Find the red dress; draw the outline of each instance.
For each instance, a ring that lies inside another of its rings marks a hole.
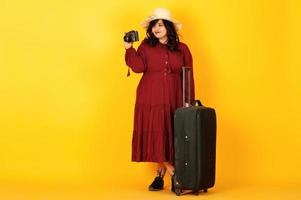
[[[176,109],[182,106],[182,90],[181,67],[188,66],[192,68],[192,56],[186,44],[180,42],[178,46],[180,51],[170,51],[165,44],[158,43],[153,48],[144,39],[136,51],[133,47],[126,50],[125,57],[126,64],[136,73],[144,73],[137,88],[136,95],[136,100],[134,116],[134,127],[132,141],[132,161],[142,162],[169,162],[173,163],[174,156],[173,143],[173,116]],[[191,70],[191,99],[194,100],[194,87],[193,70]]]

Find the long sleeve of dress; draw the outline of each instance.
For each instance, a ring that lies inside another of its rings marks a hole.
[[[184,61],[185,67],[189,67],[191,68],[190,75],[190,91],[191,101],[195,100],[195,88],[194,81],[193,64],[193,59],[190,51],[187,45],[183,45],[183,49],[182,50],[184,54]],[[185,102],[188,102],[188,86],[187,82],[189,81],[186,81],[186,87],[185,85],[186,90],[185,95]],[[186,80],[188,80],[188,76],[186,73]]]
[[[146,62],[145,55],[143,47],[143,45],[140,45],[137,50],[137,51],[132,47],[128,49],[126,49],[125,55],[125,59],[126,65],[130,67],[133,71],[137,73],[141,73],[145,71],[146,69]]]

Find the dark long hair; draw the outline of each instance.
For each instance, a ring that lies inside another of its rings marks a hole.
[[[179,51],[178,46],[179,41],[180,43],[179,37],[176,31],[175,27],[173,23],[167,20],[162,19],[164,25],[167,31],[167,39],[168,37],[167,43],[168,49],[172,51]],[[152,46],[155,46],[159,41],[159,39],[155,37],[156,36],[152,33],[152,29],[159,20],[160,19],[156,19],[156,20],[151,21],[147,29],[146,35],[147,35],[146,39],[148,44]]]

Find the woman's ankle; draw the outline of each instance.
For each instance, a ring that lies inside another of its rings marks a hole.
[[[174,167],[170,164],[165,164],[166,169],[171,177],[172,176],[174,175]]]
[[[171,177],[174,175],[174,169],[169,169],[168,172]]]
[[[157,171],[157,176],[160,176],[162,178],[165,176],[166,170],[165,168],[158,168]]]

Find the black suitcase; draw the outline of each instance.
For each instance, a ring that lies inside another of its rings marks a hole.
[[[174,190],[177,196],[187,192],[192,192],[198,195],[200,190],[207,192],[207,189],[213,187],[215,183],[216,138],[216,118],[215,109],[203,106],[199,100],[195,100],[190,105],[190,68],[186,67],[183,67],[183,107],[176,110],[174,117],[174,145],[175,155],[174,159],[175,169],[175,173],[173,177],[173,181]],[[188,107],[185,107],[185,84],[186,70],[188,70]]]

